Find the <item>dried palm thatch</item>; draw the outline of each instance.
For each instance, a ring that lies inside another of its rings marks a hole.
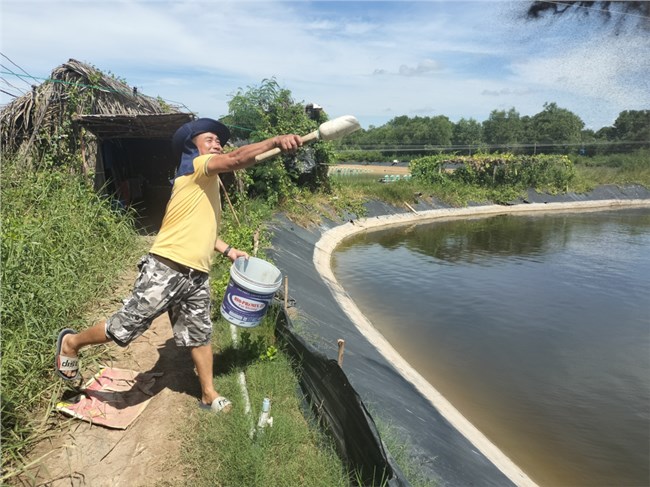
[[[161,100],[138,93],[136,88],[132,88],[123,81],[112,75],[108,75],[87,64],[72,59],[53,70],[49,79],[28,93],[6,105],[0,114],[0,129],[3,153],[28,153],[41,141],[49,144],[60,143],[62,138],[68,138],[66,144],[75,146],[84,119],[89,119],[87,125],[92,125],[96,128],[103,123],[122,126],[126,132],[136,129],[141,135],[146,134],[149,119],[153,126],[160,132],[169,136],[171,129],[192,118],[192,114],[182,112],[179,106],[168,104]]]

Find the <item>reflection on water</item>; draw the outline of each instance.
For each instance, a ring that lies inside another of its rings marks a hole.
[[[376,231],[354,237],[338,248],[333,258],[334,274],[362,311],[404,357],[482,431],[534,479],[543,485],[602,485],[635,486],[650,485],[650,210],[637,209],[593,213],[495,217],[442,222]]]

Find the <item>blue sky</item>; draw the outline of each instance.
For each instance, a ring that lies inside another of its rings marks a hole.
[[[382,125],[396,116],[448,116],[454,123],[462,118],[487,119],[491,111],[514,108],[522,115],[533,115],[543,109],[544,102],[554,102],[580,116],[589,129],[612,125],[621,110],[650,109],[650,32],[631,28],[640,19],[629,16],[627,25],[616,35],[613,25],[604,25],[598,16],[574,15],[551,22],[547,20],[528,22],[523,17],[529,1],[486,0],[469,2],[436,0],[404,1],[268,1],[55,0],[0,0],[1,30],[0,52],[32,76],[45,79],[54,68],[73,57],[119,76],[145,94],[179,102],[201,116],[219,118],[227,113],[227,102],[238,89],[259,85],[263,79],[274,77],[282,87],[289,89],[297,102],[318,103],[332,117],[354,114],[365,128]],[[35,81],[14,76],[10,72],[23,73],[2,56],[0,88],[18,95]],[[0,93],[0,103],[6,104],[12,97]]]

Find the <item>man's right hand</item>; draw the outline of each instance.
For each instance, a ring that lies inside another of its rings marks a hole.
[[[302,139],[300,136],[293,134],[287,134],[274,137],[274,143],[275,147],[280,149],[284,153],[290,153],[294,152],[303,145]]]

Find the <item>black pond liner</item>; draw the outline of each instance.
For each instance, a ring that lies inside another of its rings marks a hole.
[[[406,487],[410,485],[397,465],[384,446],[373,419],[336,360],[330,359],[312,347],[293,331],[291,320],[282,308],[276,318],[275,333],[282,343],[285,351],[299,367],[298,374],[300,386],[316,417],[333,440],[339,454],[351,474],[351,481],[364,486]]]

